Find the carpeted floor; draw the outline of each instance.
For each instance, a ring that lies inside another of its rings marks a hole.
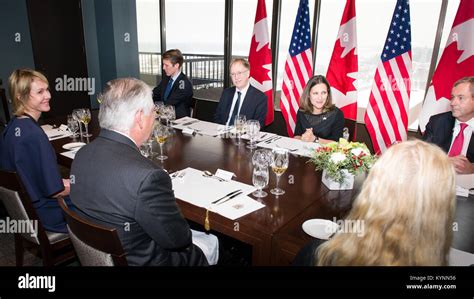
[[[0,266],[16,266],[15,257],[14,239],[14,235],[10,233],[0,233]],[[34,255],[27,251],[24,256],[24,266],[42,266],[42,260]]]

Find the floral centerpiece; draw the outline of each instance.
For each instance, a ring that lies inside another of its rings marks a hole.
[[[340,184],[343,184],[349,174],[353,176],[359,173],[366,172],[370,169],[376,159],[370,152],[365,144],[357,142],[349,142],[342,138],[337,142],[329,143],[319,148],[315,149],[309,162],[312,162],[315,166],[316,170],[321,170],[326,173],[322,177],[327,176],[332,180]]]

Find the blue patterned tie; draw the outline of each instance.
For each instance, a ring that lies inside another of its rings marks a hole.
[[[171,91],[173,84],[173,79],[170,78],[170,79],[166,87],[164,97],[164,101],[166,101]]]
[[[238,96],[237,99],[235,103],[234,108],[232,112],[231,118],[229,122],[230,127],[231,126],[234,125],[235,117],[238,113],[239,107],[240,107],[241,93],[240,91],[237,92]]]

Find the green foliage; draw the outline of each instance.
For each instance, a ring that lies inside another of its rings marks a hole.
[[[308,162],[313,163],[318,171],[326,170],[326,172],[330,178],[337,182],[341,183],[346,179],[341,171],[346,168],[351,174],[355,175],[359,173],[366,172],[371,168],[376,159],[376,157],[370,154],[370,152],[365,144],[356,142],[349,142],[342,138],[337,142],[333,142],[319,148],[315,149],[311,158]]]

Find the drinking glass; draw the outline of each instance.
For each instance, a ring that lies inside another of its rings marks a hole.
[[[78,122],[74,119],[72,115],[68,115],[67,118],[67,123],[68,129],[72,134],[70,137],[74,140],[77,136],[77,132],[79,128],[79,126]]]
[[[164,103],[160,101],[156,102],[155,103],[155,111],[156,115],[155,119],[159,121],[161,121],[162,116],[163,118],[164,110]]]
[[[252,157],[252,163],[255,168],[257,166],[262,167],[268,167],[271,163],[271,159],[272,153],[270,150],[266,149],[257,149],[254,153]]]
[[[245,131],[246,117],[245,115],[236,115],[235,118],[234,124],[238,140],[236,144],[239,145],[240,145],[241,134]]]
[[[170,122],[171,123],[176,119],[176,115],[174,106],[170,105],[165,105],[164,109],[166,116],[167,123],[165,124],[168,126],[170,126]]]
[[[271,193],[278,196],[284,194],[285,192],[284,190],[278,187],[279,185],[279,180],[281,176],[285,172],[288,167],[289,159],[288,155],[288,151],[285,149],[280,148],[276,148],[272,150],[272,158],[271,163],[272,171],[275,173],[276,177],[276,188],[270,190]]]
[[[152,140],[145,140],[140,147],[140,151],[143,156],[147,158],[149,158],[152,154]]]
[[[85,108],[83,108],[81,112],[81,116],[80,121],[84,124],[86,133],[82,136],[86,137],[90,137],[93,135],[88,133],[88,125],[91,120],[91,113],[89,109]]]
[[[254,186],[259,189],[251,194],[255,196],[255,197],[260,198],[266,197],[268,195],[266,191],[261,190],[267,185],[269,180],[269,176],[268,167],[260,166],[261,165],[256,165],[253,169],[252,181]]]
[[[247,146],[247,148],[252,149],[253,149],[257,148],[255,140],[259,135],[260,131],[260,122],[257,120],[248,120],[246,124],[246,130],[247,134],[249,137],[250,142]]]
[[[165,126],[160,124],[158,124],[154,127],[153,134],[156,140],[160,147],[160,155],[156,158],[162,161],[168,158],[167,156],[163,155],[163,143],[164,145],[169,136],[169,132],[168,127]]]
[[[83,135],[82,131],[81,118],[82,113],[82,109],[74,109],[72,113],[72,117],[75,119],[78,124],[81,138],[81,140]]]

